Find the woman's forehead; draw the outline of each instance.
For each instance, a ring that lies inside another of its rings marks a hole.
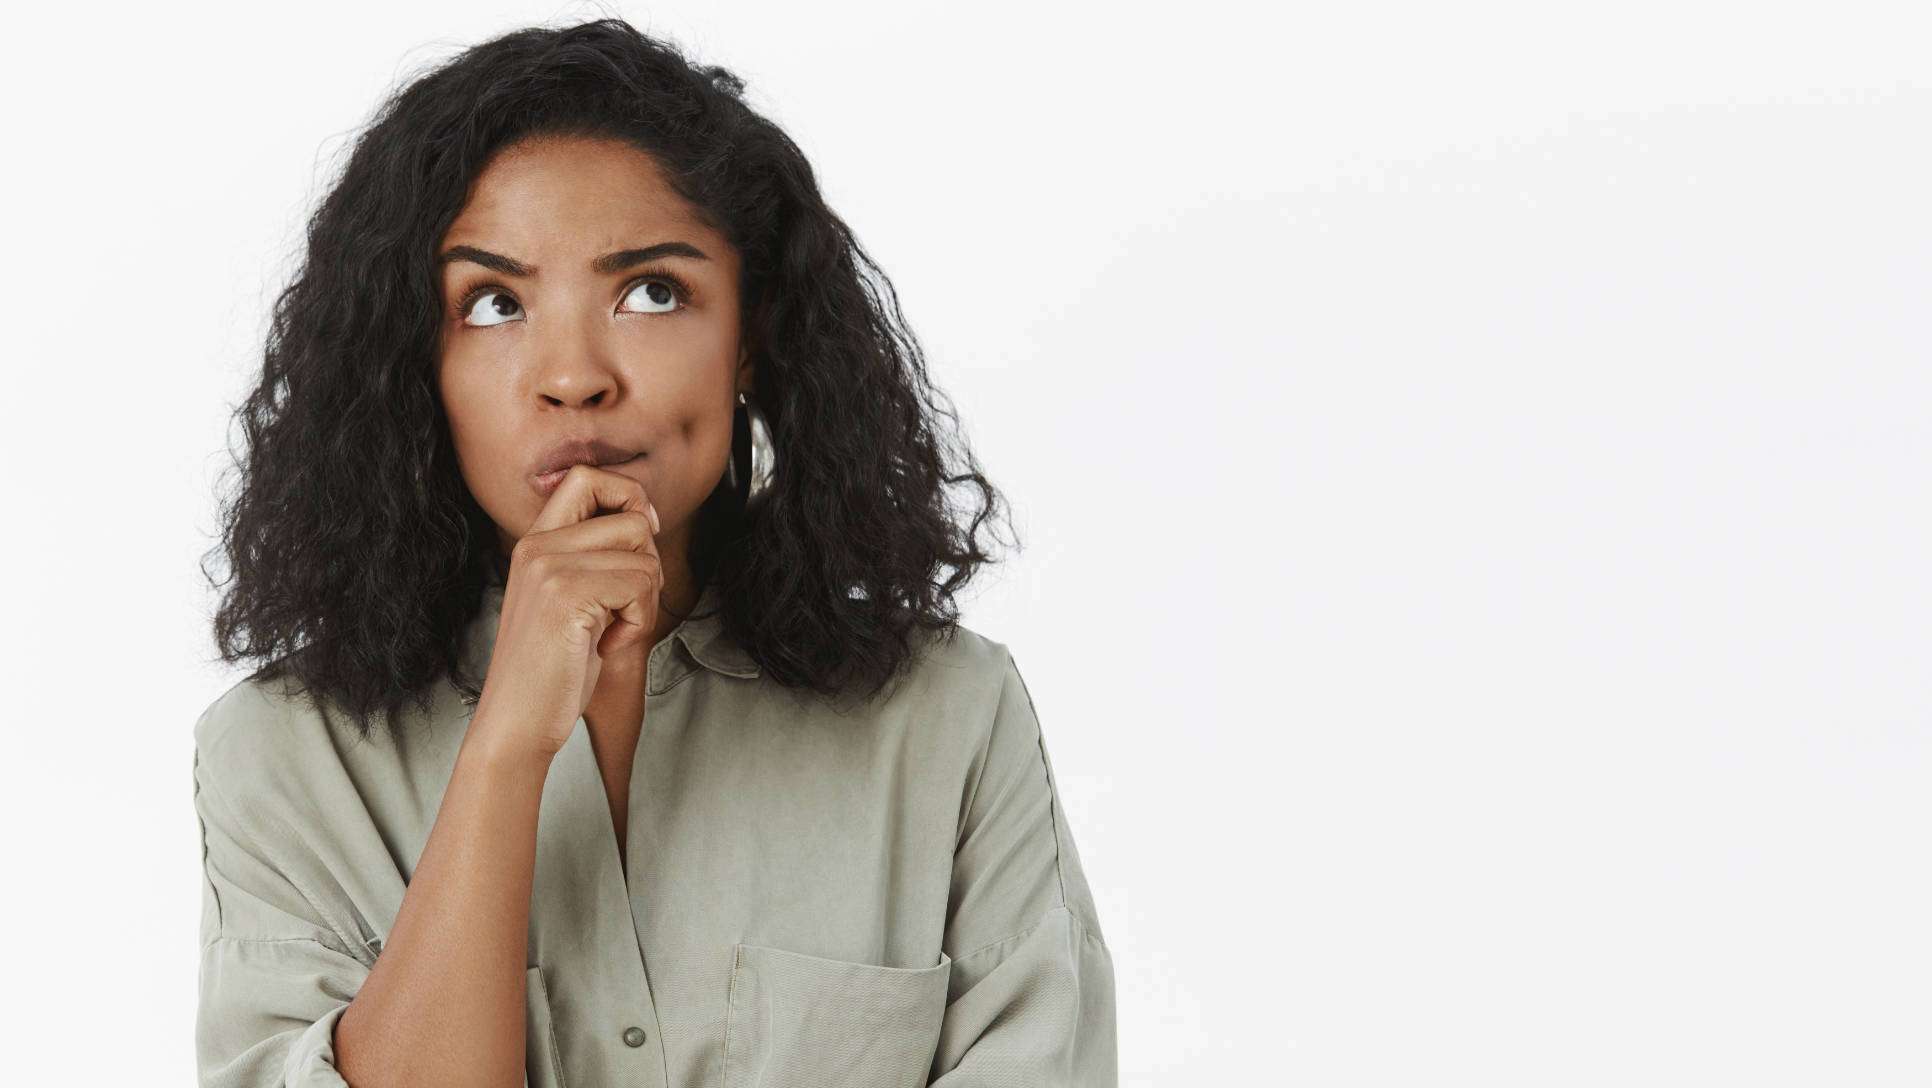
[[[446,245],[479,240],[458,235],[479,234],[507,245],[512,237],[563,254],[579,248],[654,244],[670,238],[646,237],[674,232],[683,239],[697,234],[714,242],[707,252],[722,242],[694,206],[671,188],[653,157],[631,145],[605,139],[549,138],[508,148],[487,164],[473,183],[465,203],[445,236]]]

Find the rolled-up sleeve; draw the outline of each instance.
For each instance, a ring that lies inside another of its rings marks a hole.
[[[198,1084],[212,1088],[348,1088],[335,1066],[333,1029],[370,971],[306,904],[306,894],[278,867],[276,859],[207,781],[207,770],[198,747],[194,759],[194,804],[200,826],[203,873],[198,998],[195,1037]]]
[[[1114,1088],[1118,1082],[1113,964],[1057,789],[1033,702],[1011,654],[1002,652],[1004,673],[990,729],[963,804],[949,909],[947,945],[952,962],[946,1010],[929,1082],[936,1088],[1037,1086],[1043,1088]]]

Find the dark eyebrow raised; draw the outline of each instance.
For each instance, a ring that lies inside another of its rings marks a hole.
[[[683,257],[707,261],[708,255],[689,242],[673,241],[640,248],[618,251],[596,258],[591,265],[593,271],[604,274],[616,273],[643,263],[665,257]],[[522,277],[536,274],[537,269],[509,257],[466,245],[455,245],[436,258],[438,266],[460,261],[474,263],[504,275]]]

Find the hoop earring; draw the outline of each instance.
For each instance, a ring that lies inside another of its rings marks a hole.
[[[751,517],[761,508],[768,493],[775,466],[775,452],[766,418],[753,399],[742,391],[736,395],[740,411],[735,413],[732,455],[728,463],[726,483],[733,491],[742,494],[742,517]],[[748,463],[741,468],[741,461]]]

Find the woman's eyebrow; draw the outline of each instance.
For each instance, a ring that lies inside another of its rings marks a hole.
[[[597,258],[590,263],[593,271],[606,274],[618,272],[634,266],[664,257],[684,257],[708,261],[709,256],[689,242],[673,241],[649,246],[618,251]],[[515,276],[534,276],[539,270],[515,259],[467,245],[455,245],[436,258],[439,266],[461,261],[474,263],[504,275]]]

